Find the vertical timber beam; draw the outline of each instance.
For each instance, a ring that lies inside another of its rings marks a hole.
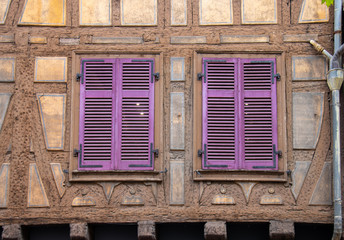
[[[70,226],[70,239],[73,240],[90,240],[90,238],[89,229],[87,223],[71,223]]]
[[[23,237],[21,226],[18,224],[14,224],[10,225],[5,225],[3,226],[2,239],[5,240],[21,240],[25,239]]]
[[[227,238],[227,233],[226,222],[224,221],[218,221],[214,222],[207,222],[204,227],[204,236],[205,240],[226,240]]]
[[[138,224],[138,240],[156,240],[156,235],[155,222],[151,221],[139,221]]]
[[[269,235],[271,240],[290,240],[294,239],[295,235],[294,226],[294,222],[288,221],[277,221],[271,220],[273,221],[270,221]]]

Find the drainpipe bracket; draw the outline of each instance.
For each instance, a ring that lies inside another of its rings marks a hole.
[[[327,83],[331,91],[336,90],[340,90],[341,86],[343,82],[343,76],[344,78],[343,69],[332,69],[328,71],[327,76]]]

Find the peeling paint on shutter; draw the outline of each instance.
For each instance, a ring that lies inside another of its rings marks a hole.
[[[113,82],[114,76],[114,60],[106,60],[100,61],[90,59],[88,60],[83,60],[82,65],[83,83],[80,83],[80,117],[79,142],[81,146],[81,153],[79,153],[79,170],[110,170],[114,151],[112,146],[113,144],[115,107],[115,103],[114,99],[115,91]]]
[[[117,168],[121,170],[154,170],[154,155],[151,151],[153,150],[154,132],[153,123],[154,125],[154,81],[152,81],[154,70],[154,63],[152,59],[121,59],[119,66],[120,67],[119,78],[121,82],[120,86],[119,97],[120,120],[119,135],[117,143],[119,147],[118,158],[119,159]]]

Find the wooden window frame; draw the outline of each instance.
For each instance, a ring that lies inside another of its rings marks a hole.
[[[286,81],[284,65],[285,61],[285,57],[283,52],[244,52],[214,52],[194,51],[194,69],[193,92],[193,179],[196,181],[263,181],[286,182],[288,177],[287,172],[287,150],[286,117],[286,102],[285,87]],[[197,74],[202,72],[202,58],[238,58],[253,59],[272,58],[276,59],[276,71],[281,75],[281,79],[277,83],[277,118],[278,140],[278,150],[282,151],[282,156],[278,160],[278,170],[247,170],[213,169],[210,170],[202,169],[202,158],[198,156],[198,150],[202,149],[202,81],[198,80]]]
[[[85,59],[92,58],[96,59],[117,58],[150,58],[155,60],[155,72],[159,72],[161,77],[163,74],[163,66],[162,62],[163,56],[161,52],[132,52],[104,51],[74,51],[72,57],[72,76],[74,76],[71,82],[72,86],[71,93],[71,109],[70,154],[69,181],[73,182],[84,181],[142,181],[147,182],[162,181],[163,175],[163,127],[162,123],[163,101],[163,81],[162,77],[155,82],[154,99],[155,97],[154,108],[154,148],[159,150],[159,156],[155,157],[154,166],[154,170],[86,170],[78,171],[78,156],[74,156],[74,149],[79,149],[79,124],[80,84],[76,79],[77,74],[80,73],[81,59]]]

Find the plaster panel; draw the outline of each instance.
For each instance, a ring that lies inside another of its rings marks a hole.
[[[3,163],[0,172],[0,208],[7,208],[8,204],[9,185],[9,178],[10,164],[8,163]]]
[[[50,163],[52,172],[54,177],[55,183],[59,193],[61,199],[64,194],[66,190],[65,185],[65,177],[61,167],[61,164],[59,163]]]
[[[4,24],[6,19],[10,3],[11,3],[11,0],[0,0],[0,24]]]
[[[199,7],[200,11],[199,15],[200,25],[221,25],[232,24],[233,22],[233,17],[232,0],[219,0],[215,1],[209,0],[200,0],[199,2],[200,6]]]
[[[323,1],[319,0],[303,0],[303,1],[299,17],[299,23],[311,23],[324,22],[328,22],[329,20],[329,11],[328,7],[324,4],[320,3]]]
[[[293,95],[293,145],[294,149],[315,149],[318,141],[322,123],[324,107],[324,93],[308,93],[294,92]]]
[[[185,134],[185,120],[184,99],[184,93],[171,92],[171,111],[170,116],[171,114],[170,131],[171,129],[170,138],[170,149],[173,150],[184,150],[185,146],[184,142]]]
[[[36,57],[35,62],[35,81],[38,82],[66,82],[67,68],[67,58],[65,57]]]
[[[38,103],[41,117],[42,126],[44,134],[47,150],[63,150],[64,146],[64,140],[65,118],[66,94],[37,94]]]
[[[185,58],[173,57],[171,59],[171,81],[185,81]]]
[[[1,131],[2,127],[7,111],[11,96],[13,95],[9,93],[0,93],[0,129]]]
[[[292,78],[294,81],[297,80],[326,80],[327,65],[326,58],[323,56],[295,56],[293,57],[292,58]]]
[[[218,194],[220,195],[217,195],[213,198],[212,203],[214,205],[234,205],[236,204],[234,198],[228,195]]]
[[[112,15],[111,0],[79,0],[80,18],[80,25],[95,25],[102,26],[111,25],[112,17],[111,19]]]
[[[221,35],[220,38],[221,43],[269,43],[270,41],[270,37],[267,35]]]
[[[38,25],[59,26],[66,26],[66,0],[26,0],[22,14],[19,21],[19,25]]]
[[[13,43],[15,42],[14,38],[14,34],[9,34],[11,35],[0,35],[0,43]]]
[[[277,0],[257,0],[253,1],[249,0],[242,0],[242,23],[245,24],[277,24]]]
[[[96,205],[96,201],[91,197],[75,197],[72,202],[72,206],[75,207],[90,206],[94,206]]]
[[[156,25],[157,23],[157,0],[121,0],[121,24],[124,25]]]
[[[171,0],[171,25],[176,26],[187,25],[187,0]]]
[[[15,78],[15,59],[13,58],[0,58],[0,82],[13,82]]]
[[[331,163],[329,162],[325,162],[320,176],[316,186],[313,193],[309,204],[312,205],[332,205],[332,178]]]
[[[29,38],[29,42],[33,44],[46,44],[47,42],[47,38],[45,37],[32,36]]]
[[[28,207],[49,207],[49,202],[40,176],[37,168],[36,163],[30,163],[29,170],[29,176],[28,197]]]
[[[185,202],[184,197],[184,162],[174,161],[170,163],[170,204],[173,205],[184,205]]]
[[[311,161],[296,161],[294,170],[292,173],[293,184],[291,189],[295,200],[297,200],[307,174],[311,164]]]

